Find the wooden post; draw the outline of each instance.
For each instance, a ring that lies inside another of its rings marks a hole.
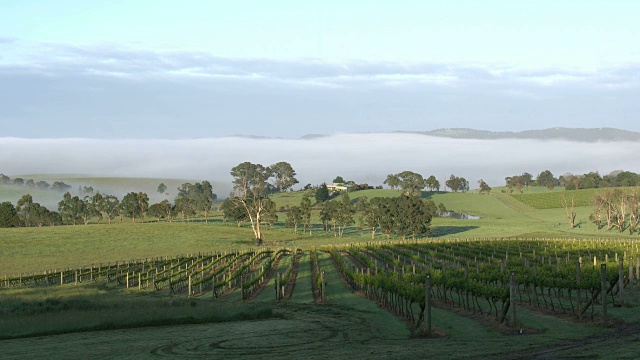
[[[74,277],[75,286],[76,285],[78,284],[78,272],[76,269]]]
[[[326,301],[326,297],[325,286],[326,288],[325,279],[325,274],[324,269],[321,273],[321,298],[323,303],[327,302]]]
[[[517,298],[516,291],[517,287],[516,282],[516,273],[515,271],[511,271],[510,276],[510,303],[511,323],[511,327],[514,328],[516,327],[516,296]]]
[[[191,298],[192,294],[192,278],[189,274],[188,281],[188,298]]]
[[[215,275],[212,279],[212,296],[215,300],[216,295],[215,292],[215,287],[216,279]]]
[[[61,271],[60,274],[60,285],[63,285],[63,271]]]
[[[619,264],[618,268],[619,278],[618,282],[619,290],[620,305],[624,307],[624,278],[623,259],[619,257]]]
[[[603,323],[606,327],[607,321],[607,296],[606,298],[607,292],[607,282],[606,263],[602,264],[601,265],[601,297],[602,311]]]
[[[581,292],[580,286],[581,280],[581,264],[579,260],[576,264],[576,274],[577,294],[577,299],[578,297],[577,304],[577,308],[579,320],[582,320],[582,313]]]
[[[427,329],[427,335],[431,336],[432,332],[432,328],[431,307],[431,295],[432,297],[431,281],[430,274],[427,274],[426,280],[425,283],[425,301]]]
[[[129,274],[127,271],[126,278],[126,287],[128,290],[129,286]]]
[[[629,285],[631,286],[633,282],[634,277],[633,270],[633,258],[630,258],[629,261],[628,273]]]
[[[138,290],[141,290],[141,273],[139,273],[138,276]]]
[[[280,289],[281,275],[278,271],[278,273],[276,277],[276,301],[279,301],[280,299]]]

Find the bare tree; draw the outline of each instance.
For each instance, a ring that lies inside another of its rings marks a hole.
[[[563,194],[562,198],[563,200],[562,204],[565,210],[566,218],[569,220],[570,228],[573,229],[575,228],[575,223],[576,213],[574,207],[575,209],[575,202],[573,197],[571,197],[571,204],[569,205],[567,200],[565,196]]]

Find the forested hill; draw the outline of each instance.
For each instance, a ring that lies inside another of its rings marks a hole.
[[[460,128],[453,128],[439,129],[421,132],[410,132],[404,131],[400,133],[414,133],[432,136],[462,139],[525,139],[548,140],[566,140],[582,142],[613,141],[632,141],[636,142],[640,141],[640,132],[629,131],[611,128],[563,128],[560,127],[541,130],[529,130],[518,132],[498,132]]]

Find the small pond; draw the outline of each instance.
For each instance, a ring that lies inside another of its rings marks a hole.
[[[480,218],[479,216],[475,216],[463,213],[462,213],[450,211],[446,212],[440,212],[437,214],[441,217],[446,217],[458,219],[473,220],[479,220]]]

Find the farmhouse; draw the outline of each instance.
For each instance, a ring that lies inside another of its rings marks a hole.
[[[332,184],[327,184],[327,187],[330,192],[346,192],[353,191],[354,187],[354,186],[341,183],[330,183]]]

